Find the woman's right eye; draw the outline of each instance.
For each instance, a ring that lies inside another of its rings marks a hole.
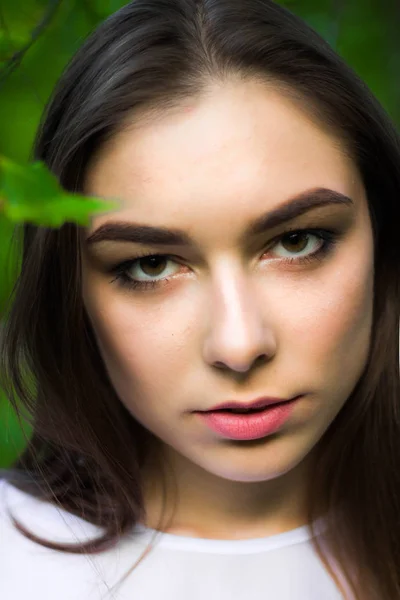
[[[160,255],[152,255],[142,258],[136,259],[133,264],[132,272],[135,273],[132,278],[136,280],[147,281],[154,278],[163,278],[172,274],[175,274],[173,268],[167,268],[168,263],[178,265],[166,256]]]
[[[135,288],[153,288],[167,282],[169,279],[179,271],[180,265],[166,255],[149,255],[142,257],[127,261],[116,266],[112,271],[117,276],[113,281],[118,280],[120,285]]]

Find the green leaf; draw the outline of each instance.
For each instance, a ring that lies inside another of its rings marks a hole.
[[[43,162],[39,161],[25,165],[21,165],[3,156],[0,156],[0,206],[6,218],[13,222],[29,222],[40,225],[57,228],[66,222],[78,223],[83,226],[87,226],[93,213],[104,213],[110,210],[116,210],[119,205],[118,201],[105,200],[68,192],[61,187],[56,177]]]

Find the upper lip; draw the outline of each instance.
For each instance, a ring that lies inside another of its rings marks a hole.
[[[207,412],[226,409],[251,409],[262,408],[271,405],[279,403],[286,402],[294,399],[292,398],[287,399],[281,398],[265,397],[249,402],[237,402],[233,401],[220,404],[213,407],[207,410],[201,412]]]

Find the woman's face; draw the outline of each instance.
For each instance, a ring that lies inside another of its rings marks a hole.
[[[120,210],[94,217],[87,232],[88,237],[110,222],[121,225],[120,239],[93,240],[85,246],[83,260],[83,298],[110,378],[121,401],[139,422],[161,440],[165,452],[218,477],[237,482],[263,482],[288,473],[308,455],[343,406],[361,375],[368,353],[372,319],[373,279],[373,241],[365,191],[355,165],[346,157],[338,140],[312,122],[295,103],[259,82],[231,82],[211,89],[206,97],[128,128],[105,146],[89,167],[85,193],[123,201]],[[247,402],[268,396],[287,400],[299,396],[289,416],[277,430],[252,442],[232,439],[211,429],[198,413],[228,401]],[[125,263],[125,277],[131,287],[112,271],[119,264]],[[158,259],[137,258],[162,254]]]

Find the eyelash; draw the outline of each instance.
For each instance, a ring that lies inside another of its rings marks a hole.
[[[333,230],[319,229],[300,229],[286,232],[274,240],[268,247],[272,247],[289,234],[301,234],[312,235],[319,238],[323,243],[317,250],[307,255],[296,258],[282,258],[278,260],[291,264],[304,264],[312,262],[316,260],[323,260],[333,249],[338,240],[339,233]],[[110,283],[117,281],[119,286],[133,290],[140,290],[153,289],[168,283],[173,276],[151,281],[142,281],[134,280],[127,275],[128,270],[138,261],[146,258],[155,257],[161,257],[174,260],[165,254],[145,254],[118,264],[109,270],[115,277]]]

